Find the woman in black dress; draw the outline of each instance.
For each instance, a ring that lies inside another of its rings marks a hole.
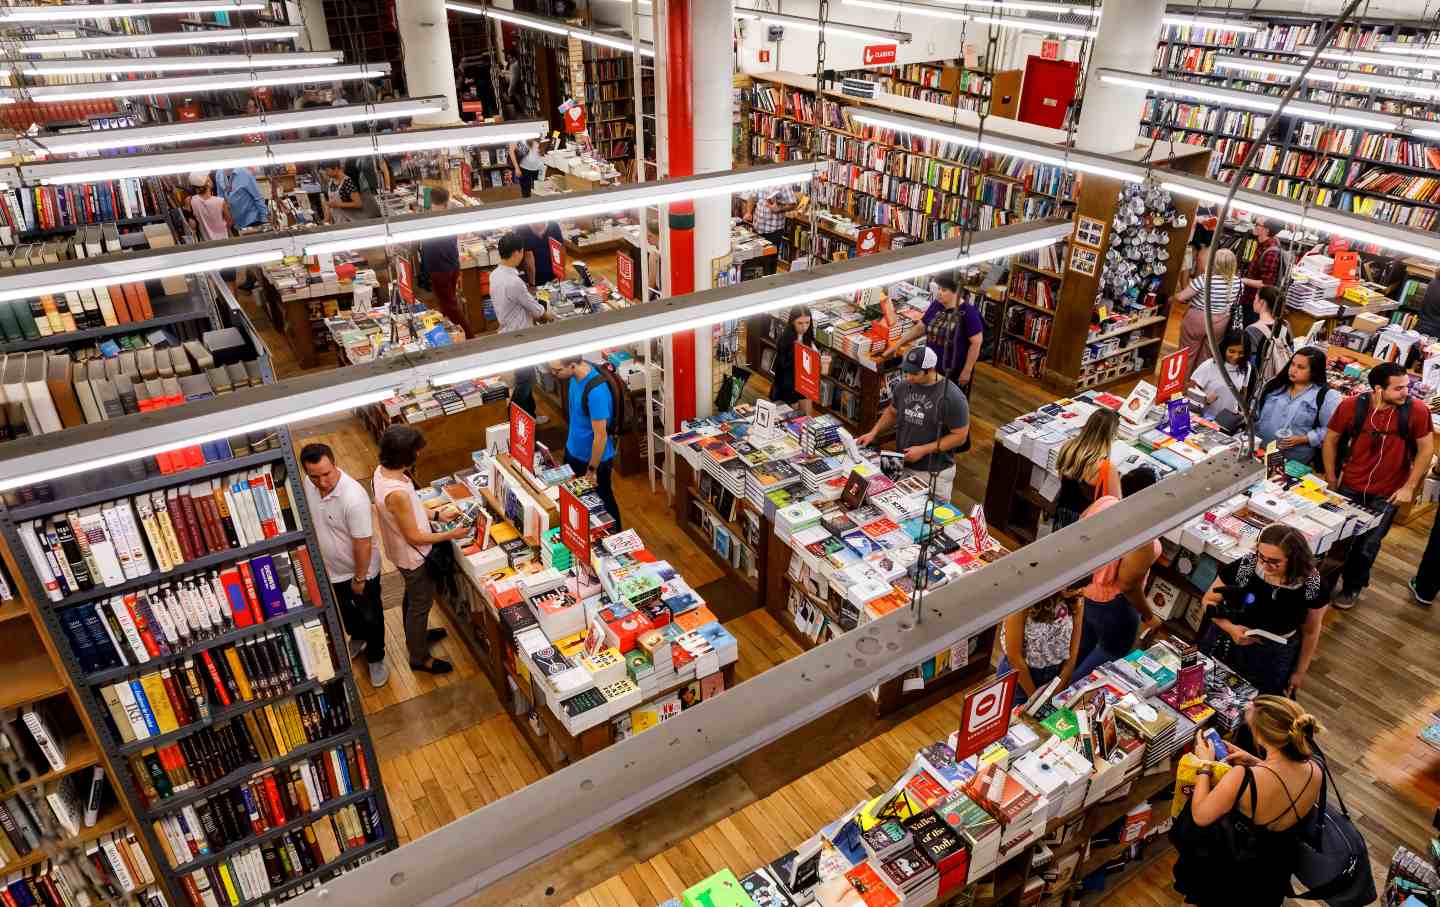
[[[794,377],[795,347],[797,343],[802,343],[812,348],[816,347],[811,314],[807,308],[797,308],[788,313],[785,327],[776,343],[776,354],[774,360],[774,377],[769,399],[794,406],[806,415],[812,415],[812,402],[797,391]]]
[[[1201,637],[1200,650],[1220,661],[1258,689],[1261,694],[1292,695],[1302,687],[1317,647],[1329,598],[1305,535],[1291,525],[1271,524],[1261,532],[1256,551],[1223,568],[1203,599],[1210,620]]]

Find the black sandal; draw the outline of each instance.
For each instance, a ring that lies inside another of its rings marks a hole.
[[[436,658],[432,658],[429,666],[418,665],[412,662],[410,665],[412,671],[416,671],[440,675],[451,673],[453,670],[453,665],[444,659]]]

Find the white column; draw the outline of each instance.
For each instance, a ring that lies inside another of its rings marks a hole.
[[[300,45],[310,51],[320,52],[332,49],[324,8],[323,0],[299,0],[300,20],[303,24],[303,31],[299,41]]]
[[[1164,4],[1153,0],[1106,0],[1098,28],[1097,38],[1093,41],[1084,96],[1084,104],[1076,134],[1076,147],[1081,150],[1105,153],[1125,152],[1133,149],[1138,138],[1146,91],[1142,88],[1134,88],[1102,82],[1097,75],[1102,67],[1141,73],[1151,72],[1163,25]]]
[[[395,5],[399,29],[404,48],[404,71],[408,97],[443,95],[449,105],[445,111],[415,117],[415,124],[428,126],[451,124],[459,121],[459,110],[445,6],[444,0],[405,0]]]

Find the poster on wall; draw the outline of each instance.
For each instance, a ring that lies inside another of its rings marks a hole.
[[[1074,236],[1076,242],[1094,249],[1100,249],[1104,235],[1105,225],[1104,221],[1086,216],[1078,216]]]
[[[1098,253],[1089,249],[1076,247],[1071,250],[1070,261],[1070,270],[1088,277],[1094,277],[1098,270]]]
[[[816,349],[804,344],[797,343],[795,347],[794,366],[794,380],[796,391],[814,402],[819,402],[820,353]]]

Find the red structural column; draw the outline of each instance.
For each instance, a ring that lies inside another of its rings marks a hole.
[[[665,62],[668,124],[666,137],[670,177],[694,176],[693,106],[691,60],[692,33],[691,0],[667,0]],[[670,257],[669,266],[671,294],[677,296],[693,292],[695,288],[695,216],[693,203],[683,202],[670,205],[668,224]],[[682,331],[671,339],[675,426],[697,414],[695,331]]]

